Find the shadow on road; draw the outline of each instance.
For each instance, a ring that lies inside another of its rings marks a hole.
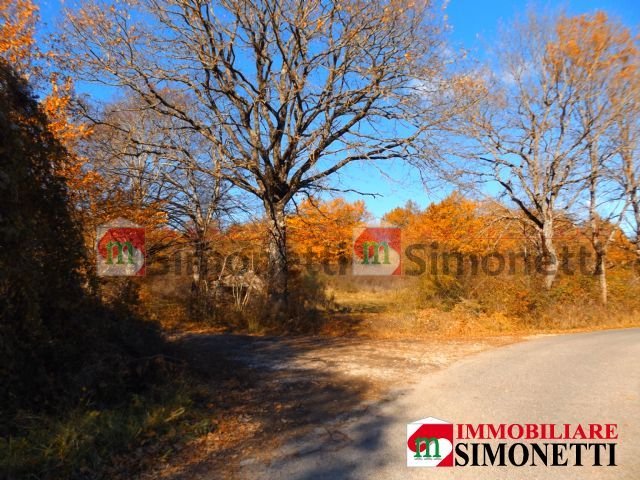
[[[379,440],[377,435],[391,420],[379,414],[381,389],[364,376],[333,368],[331,356],[342,349],[354,349],[356,357],[349,360],[357,363],[357,350],[349,339],[288,338],[190,334],[175,341],[176,351],[211,385],[211,389],[202,400],[210,403],[213,415],[220,419],[218,429],[199,440],[202,451],[183,461],[180,467],[161,477],[173,480],[209,478],[351,478],[358,465],[358,456],[368,462],[384,464],[385,458],[369,458],[366,453],[375,449]],[[322,356],[312,354],[317,349],[326,350]]]

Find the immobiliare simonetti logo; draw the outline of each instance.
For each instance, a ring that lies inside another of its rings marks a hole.
[[[98,276],[143,276],[145,272],[145,229],[134,223],[120,218],[111,222],[101,225],[97,228],[96,243],[96,265]]]
[[[407,424],[407,467],[488,467],[525,467],[580,467],[585,466],[616,467],[616,448],[618,436],[618,425],[613,423],[565,424],[542,423],[512,424],[455,424],[432,417]]]
[[[407,466],[412,467],[449,467],[453,465],[453,450],[454,446],[453,433],[453,424],[433,417],[422,419],[407,425]]]
[[[401,229],[396,227],[361,227],[353,230],[353,258],[352,271],[353,275],[396,276],[401,274]]]

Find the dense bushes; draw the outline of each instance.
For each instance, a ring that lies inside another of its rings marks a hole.
[[[131,365],[137,358],[157,352],[161,337],[152,327],[137,320],[126,312],[106,308],[84,292],[82,271],[86,261],[81,230],[74,220],[64,179],[55,173],[69,155],[49,131],[47,119],[25,83],[15,75],[7,64],[0,63],[0,149],[2,161],[0,165],[0,362],[0,401],[3,417],[18,409],[45,409],[61,400],[85,398],[102,401],[113,399],[138,382]]]
[[[65,160],[66,152],[49,131],[46,118],[24,82],[17,77],[6,64],[0,64],[0,127],[2,159],[0,174],[0,299],[1,330],[0,341],[2,379],[8,383],[1,388],[3,405],[12,404],[27,398],[37,402],[46,400],[37,393],[53,389],[55,380],[49,377],[46,370],[66,356],[65,350],[60,351],[57,342],[72,330],[81,296],[81,281],[78,271],[83,259],[82,239],[71,218],[64,181],[54,171],[55,167]]]
[[[124,304],[105,305],[87,293],[87,259],[80,227],[70,203],[65,180],[57,174],[69,155],[50,132],[47,119],[26,84],[4,63],[0,63],[0,446],[0,478],[98,478],[111,462],[111,456],[139,444],[143,435],[155,435],[172,426],[166,420],[172,410],[189,403],[189,389],[181,386],[184,375],[175,375],[177,366],[165,361],[163,341],[157,326],[136,317]]]

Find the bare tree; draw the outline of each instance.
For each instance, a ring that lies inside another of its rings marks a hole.
[[[220,228],[223,218],[230,215],[235,206],[233,196],[229,194],[230,184],[222,178],[221,165],[208,154],[208,144],[191,130],[178,128],[173,118],[161,115],[141,104],[137,98],[130,97],[104,106],[101,114],[96,115],[85,112],[95,125],[95,134],[90,138],[94,153],[93,161],[113,185],[125,183],[132,196],[131,206],[137,209],[150,209],[164,215],[166,224],[183,234],[193,255],[192,305],[194,313],[199,315],[212,313],[209,271],[210,237],[215,230]],[[188,109],[187,102],[183,100],[183,108]],[[170,246],[166,241],[162,247]],[[177,95],[172,98],[177,103]]]
[[[629,202],[619,184],[613,181],[610,174],[615,165],[612,161],[617,150],[615,141],[611,141],[615,123],[621,116],[626,117],[625,104],[634,104],[633,91],[627,79],[634,60],[634,41],[628,28],[608,19],[602,11],[594,14],[571,17],[561,16],[557,22],[556,30],[558,38],[556,43],[550,46],[555,61],[561,63],[577,89],[576,127],[584,139],[586,150],[584,158],[588,171],[585,189],[588,196],[588,221],[589,239],[595,253],[594,275],[599,279],[602,303],[606,305],[608,294],[606,271],[606,258],[608,249],[625,215]]]
[[[640,74],[640,56],[636,49],[635,62],[631,69],[630,86],[632,90],[632,98],[623,104],[620,113],[617,117],[613,137],[617,150],[616,164],[613,173],[625,192],[626,198],[630,208],[626,218],[629,222],[625,226],[629,228],[632,241],[634,245],[637,267],[640,272],[640,82],[637,78]]]
[[[85,109],[84,116],[92,122],[92,134],[83,141],[82,152],[89,159],[94,169],[108,180],[112,188],[112,192],[105,192],[105,195],[118,194],[127,196],[120,200],[136,212],[157,204],[165,197],[162,179],[163,173],[158,168],[152,151],[142,148],[138,143],[138,138],[148,138],[155,126],[150,123],[148,116],[142,115],[131,106],[128,100],[106,105],[102,112],[89,114]]]
[[[556,57],[550,48],[557,40],[553,22],[549,19],[530,14],[525,22],[515,22],[511,30],[507,31],[496,54],[496,62],[476,74],[480,79],[475,91],[483,97],[479,103],[459,117],[454,130],[460,138],[449,174],[458,180],[470,179],[472,183],[489,186],[490,190],[508,198],[523,212],[524,217],[537,232],[545,269],[545,284],[548,289],[552,287],[559,265],[554,239],[555,223],[561,213],[569,208],[575,199],[576,186],[586,178],[586,171],[580,160],[584,152],[585,132],[575,128],[574,121],[577,110],[581,85]]]
[[[296,194],[321,189],[325,179],[351,162],[406,158],[411,155],[415,139],[442,119],[442,105],[424,99],[425,88],[439,89],[443,83],[443,54],[441,13],[431,2],[324,0],[140,0],[107,5],[95,2],[68,13],[64,27],[75,72],[83,79],[129,89],[149,108],[176,121],[178,128],[192,130],[208,142],[211,156],[221,165],[224,176],[235,186],[258,197],[264,207],[269,224],[270,238],[268,247],[270,296],[277,310],[287,303],[287,267],[285,208]],[[187,111],[164,92],[166,88],[188,93],[195,103]]]

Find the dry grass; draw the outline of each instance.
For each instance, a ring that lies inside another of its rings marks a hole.
[[[342,280],[326,287],[335,304],[335,311],[327,315],[322,333],[332,335],[355,335],[382,338],[455,338],[595,330],[610,328],[640,327],[640,303],[636,290],[637,279],[618,274],[610,279],[611,296],[609,306],[600,305],[598,291],[591,278],[560,278],[555,289],[548,293],[529,278],[477,278],[465,279],[443,278],[435,279],[427,277],[403,280],[387,286],[380,279],[376,284],[360,285],[358,279]]]

